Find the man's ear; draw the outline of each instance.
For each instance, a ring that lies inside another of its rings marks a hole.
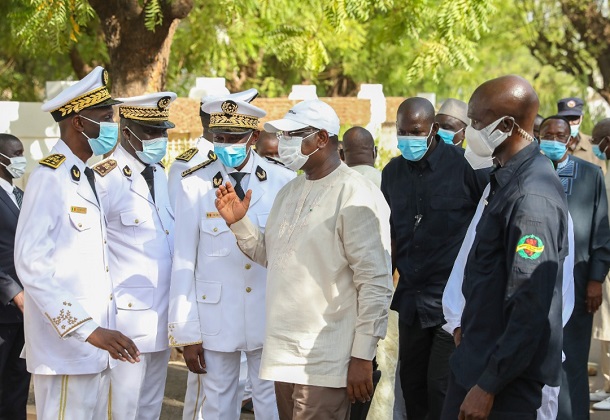
[[[436,122],[434,122],[432,126],[431,131],[432,136],[436,136],[437,133],[439,129],[439,124]]]
[[[374,146],[373,154],[373,158],[376,159],[378,155],[378,150],[377,146]]]
[[[84,127],[83,122],[81,117],[80,119],[80,115],[76,114],[78,115],[73,116],[71,120],[71,124],[73,128],[77,131],[83,132],[84,131]]]
[[[330,138],[329,134],[325,129],[321,129],[317,134],[317,146],[318,148],[322,148],[327,146],[330,140]]]
[[[260,132],[260,130],[254,130],[251,137],[251,145],[254,146],[257,142],[259,138]]]

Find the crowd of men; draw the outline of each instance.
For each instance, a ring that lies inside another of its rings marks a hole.
[[[346,130],[339,154],[340,120],[331,106],[317,99],[297,103],[281,119],[259,124],[266,112],[255,105],[256,90],[201,98],[200,113],[203,135],[170,166],[168,176],[162,162],[167,152],[170,107],[177,94],[166,91],[128,98],[111,98],[106,71],[101,66],[42,106],[59,124],[60,140],[30,175],[25,193],[12,183],[25,173],[24,147],[18,137],[0,133],[0,419],[24,419],[31,374],[34,385],[37,419],[159,419],[171,347],[182,348],[188,374],[183,419],[236,420],[249,397],[256,419],[365,419],[380,373],[375,360],[378,342],[386,336],[389,310],[398,312],[399,360],[396,377],[395,419],[588,419],[590,400],[596,409],[610,410],[610,295],[606,278],[610,264],[610,235],[604,161],[610,158],[610,118],[597,123],[590,138],[579,132],[585,105],[579,98],[560,99],[556,116],[540,117],[537,93],[525,79],[511,75],[484,82],[473,93],[468,103],[448,98],[437,112],[426,98],[407,98],[397,109],[396,126],[399,154],[380,171],[374,168],[378,151],[371,133],[360,126]],[[587,364],[592,334],[600,341],[604,389],[589,392]],[[107,157],[91,167],[86,163],[93,155]]]

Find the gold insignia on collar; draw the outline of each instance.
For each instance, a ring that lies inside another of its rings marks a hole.
[[[118,166],[117,161],[113,159],[107,159],[100,162],[91,168],[95,171],[101,176],[103,177]]]
[[[265,170],[259,166],[257,166],[256,171],[257,172],[255,172],[258,179],[262,182],[267,180],[267,174]]]
[[[213,181],[214,188],[217,188],[221,186],[223,182],[223,178],[221,172],[219,172],[214,176]]]
[[[238,106],[235,102],[231,100],[226,100],[228,101],[224,101],[221,105],[221,110],[226,114],[233,115],[237,112],[238,108]]]
[[[53,169],[57,169],[66,159],[65,155],[59,154],[52,154],[43,159],[39,161],[39,164],[49,167]]]
[[[187,150],[175,158],[177,160],[188,162],[198,153],[198,148],[194,147]],[[209,153],[208,156],[209,158]]]
[[[215,161],[217,158],[217,157],[214,151],[212,150],[210,150],[207,155],[208,158]]]
[[[72,178],[74,181],[79,181],[81,176],[81,174],[79,168],[75,165],[71,168],[71,172]]]
[[[131,177],[132,173],[132,171],[127,165],[123,168],[123,172],[125,176],[130,177]]]
[[[171,97],[167,96],[165,96],[158,100],[157,107],[160,109],[164,109],[168,107],[171,101]]]

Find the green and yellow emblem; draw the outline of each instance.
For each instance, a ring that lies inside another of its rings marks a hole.
[[[521,238],[518,243],[516,249],[517,254],[521,256],[522,258],[530,260],[534,260],[538,259],[544,250],[544,244],[542,240],[538,237],[534,235],[526,235]]]

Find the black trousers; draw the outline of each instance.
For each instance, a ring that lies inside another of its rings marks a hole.
[[[17,324],[0,324],[0,420],[26,420],[26,407],[30,382],[30,375],[26,369],[26,364],[25,360],[19,357],[24,345],[24,330],[23,323]]]
[[[538,417],[536,411],[541,406],[543,384],[538,382],[518,378],[510,383],[498,394],[494,398],[492,410],[488,419],[491,420],[534,420]],[[457,383],[453,374],[451,374],[442,414],[442,420],[456,420],[459,414],[460,408],[469,390],[463,388]]]
[[[447,389],[450,371],[449,364],[449,359],[455,348],[453,337],[442,329],[440,325],[422,329],[418,315],[411,326],[399,321],[399,343],[400,377],[402,392],[406,408],[408,420],[435,420],[440,419],[443,404]]]
[[[584,303],[577,301],[571,316],[563,331],[563,348],[566,358],[563,364],[563,372],[558,403],[558,420],[574,420],[589,419],[589,403],[588,360],[592,331],[593,315],[587,312]]]

